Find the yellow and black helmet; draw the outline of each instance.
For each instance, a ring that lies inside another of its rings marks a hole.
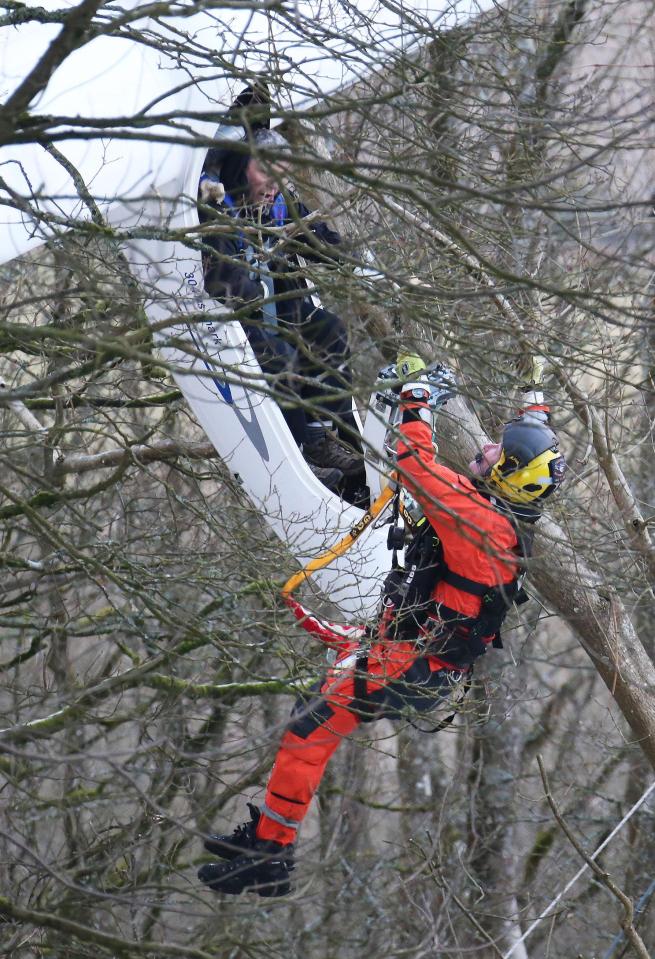
[[[502,498],[515,503],[526,504],[549,496],[562,482],[566,468],[564,456],[560,453],[557,435],[545,424],[530,418],[512,420],[503,431],[501,456],[492,468],[488,480]]]

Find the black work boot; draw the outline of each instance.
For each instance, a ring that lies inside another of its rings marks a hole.
[[[311,440],[303,445],[303,455],[310,465],[323,468],[331,467],[340,470],[346,478],[363,472],[364,464],[362,456],[349,449],[331,433],[326,430],[313,436],[310,427],[309,434]]]
[[[237,826],[233,833],[229,835],[213,835],[204,840],[204,847],[207,851],[224,859],[231,860],[246,850],[252,849],[256,838],[256,829],[260,816],[260,809],[252,803],[247,803],[251,818],[250,821]]]
[[[250,849],[245,849],[239,854],[227,862],[203,864],[198,871],[198,878],[215,892],[233,895],[237,895],[246,890],[254,892],[263,897],[278,897],[288,895],[291,889],[289,873],[294,869],[293,845],[284,845],[271,841],[254,839]]]
[[[307,464],[311,471],[322,484],[332,491],[336,492],[344,479],[344,475],[341,470],[333,467],[327,468],[323,468],[316,466],[307,460]]]

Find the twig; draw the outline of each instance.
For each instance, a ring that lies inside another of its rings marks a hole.
[[[530,925],[522,935],[505,954],[503,959],[508,959],[515,951],[531,934],[537,926],[548,916],[563,897],[589,867],[587,860],[581,868],[549,904],[546,908]],[[655,779],[647,788],[614,828],[588,859],[595,860],[627,822],[655,790]],[[541,765],[541,757],[537,756],[538,760]],[[652,958],[646,954],[646,959]]]
[[[449,894],[457,906],[470,922],[485,941],[493,950],[500,959],[503,959],[503,954],[487,931],[481,925],[473,914],[446,883],[441,872],[440,866],[432,860],[418,844],[414,842],[411,844],[415,846],[423,857],[433,880],[438,887]]]
[[[479,279],[490,289],[492,297],[499,309],[509,321],[515,333],[523,333],[523,325],[519,316],[510,302],[497,288],[494,281],[480,259],[465,250],[452,239],[429,223],[404,208],[393,200],[386,198],[385,202],[387,206],[406,220],[417,226],[426,234],[430,236],[446,251],[455,255],[469,273]]]
[[[56,465],[56,472],[60,474],[79,473],[125,465],[132,463],[139,465],[161,461],[166,462],[179,457],[187,457],[191,459],[211,459],[219,456],[212,443],[196,443],[190,444],[169,439],[122,448],[114,448],[91,454],[73,453],[59,460]]]
[[[0,918],[6,922],[13,922],[31,924],[37,927],[52,929],[69,937],[73,937],[80,942],[92,944],[96,952],[100,948],[110,949],[115,955],[141,955],[182,957],[182,959],[214,959],[216,952],[211,953],[189,946],[168,942],[139,941],[124,939],[58,915],[52,913],[23,908],[5,897],[0,897]]]
[[[6,390],[6,383],[4,379],[0,379],[0,405],[4,405],[14,413],[27,430],[42,433],[46,432],[47,430],[27,407],[23,401],[14,399],[12,400],[3,401],[2,392]]]
[[[651,575],[655,580],[655,547],[639,504],[612,449],[610,441],[597,412],[585,394],[575,384],[559,370],[557,376],[569,395],[578,414],[587,423],[591,442],[595,450],[598,462],[604,474],[614,501],[620,513],[625,529],[635,548],[644,558],[648,564]]]

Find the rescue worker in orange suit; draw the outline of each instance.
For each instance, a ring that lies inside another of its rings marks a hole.
[[[328,762],[341,741],[351,735],[359,723],[383,717],[399,720],[410,708],[422,712],[435,708],[470,671],[473,663],[492,643],[498,645],[500,624],[519,591],[521,557],[529,554],[530,528],[539,517],[541,503],[560,485],[566,466],[555,434],[548,425],[549,413],[539,392],[532,391],[525,409],[505,427],[500,443],[486,445],[471,464],[472,479],[459,474],[437,462],[433,440],[433,414],[452,392],[452,383],[423,373],[404,385],[400,395],[401,421],[396,453],[401,484],[423,509],[428,534],[440,542],[438,571],[426,615],[414,622],[410,611],[403,628],[398,628],[398,587],[403,588],[402,575],[388,591],[375,629],[323,623],[293,599],[289,602],[303,627],[337,650],[336,661],[310,695],[297,703],[279,749],[261,809],[249,803],[251,819],[229,835],[208,837],[204,848],[223,860],[202,865],[198,877],[217,893],[237,894],[247,888],[265,897],[288,894],[297,831],[309,807]]]

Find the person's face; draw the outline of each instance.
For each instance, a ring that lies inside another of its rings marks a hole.
[[[248,186],[248,200],[251,205],[263,205],[272,203],[279,190],[278,179],[273,170],[264,168],[252,157],[246,167],[246,175]]]
[[[502,450],[502,444],[486,444],[481,451],[469,465],[471,472],[476,475],[484,477],[489,475],[493,466],[497,463],[500,458]]]

